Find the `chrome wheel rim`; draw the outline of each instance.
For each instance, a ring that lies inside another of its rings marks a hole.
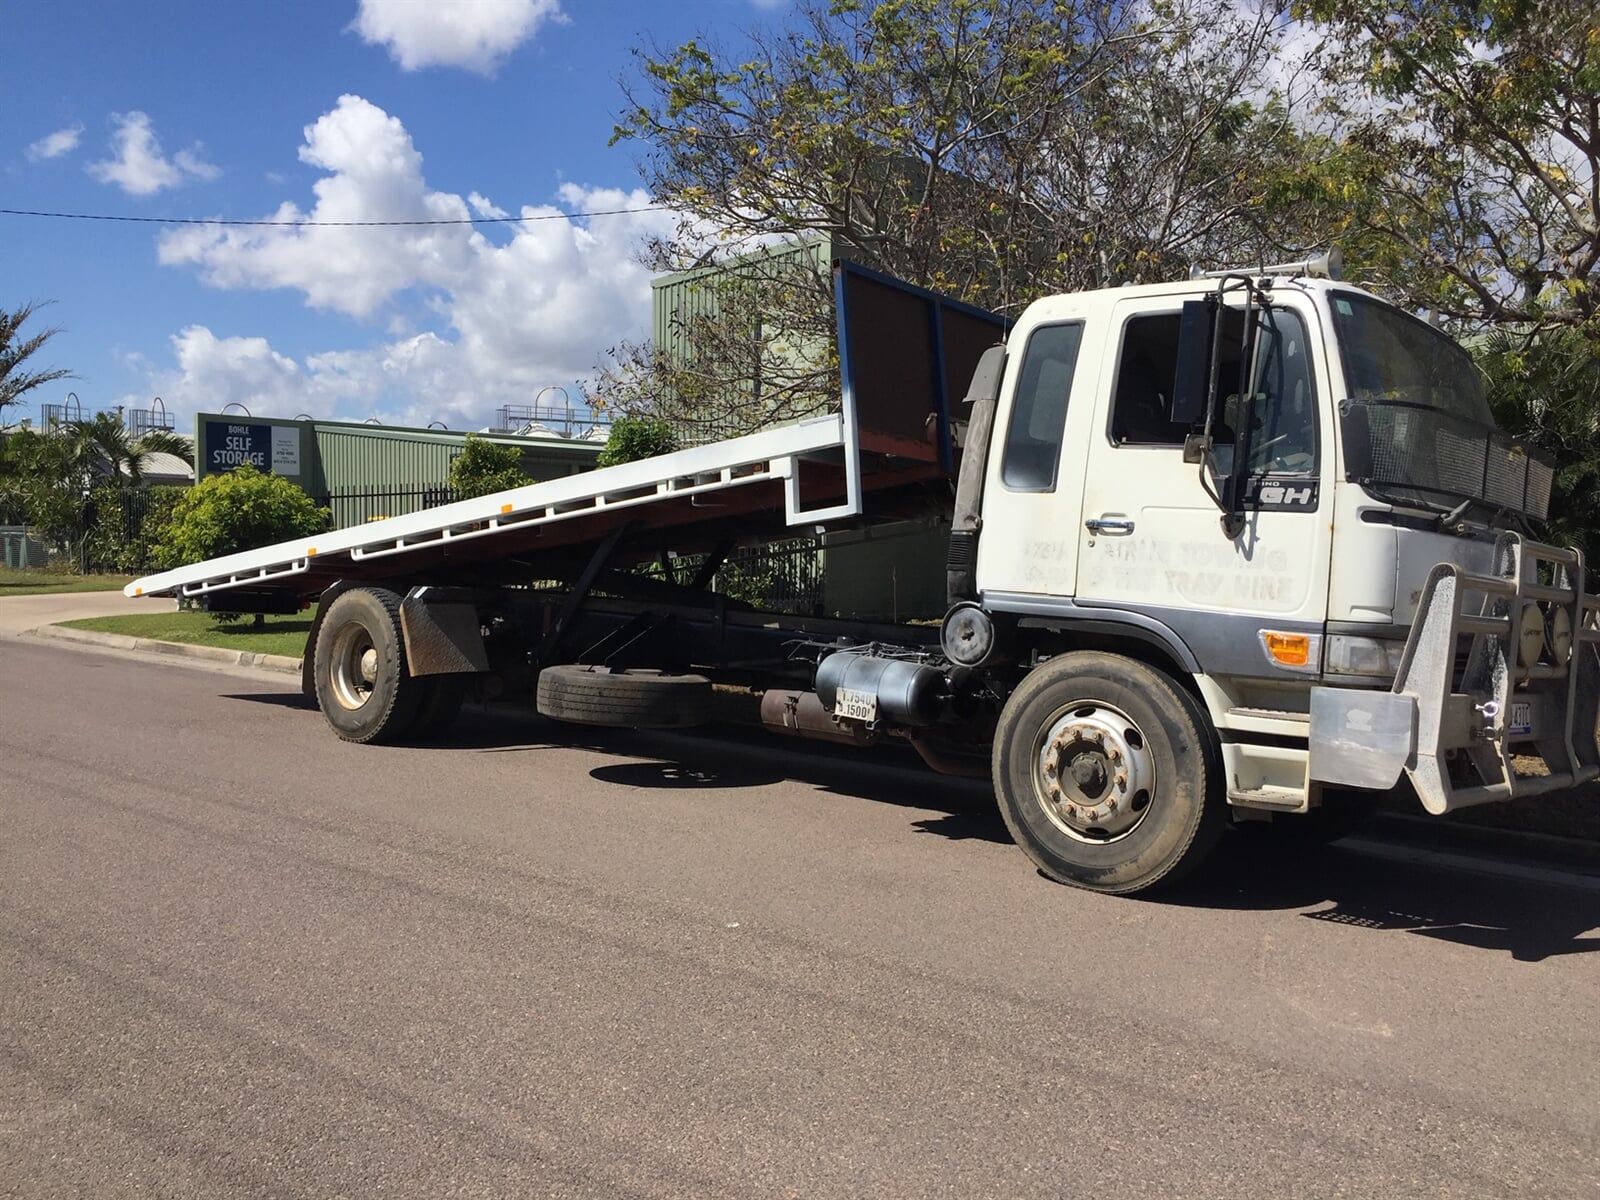
[[[1084,700],[1063,706],[1041,733],[1034,754],[1034,786],[1041,808],[1055,827],[1076,840],[1099,844],[1120,840],[1135,831],[1148,814],[1155,792],[1156,776],[1153,758],[1142,731],[1123,711],[1099,701]]]
[[[378,673],[378,651],[369,632],[360,622],[350,622],[337,631],[330,656],[330,682],[335,699],[344,709],[353,710],[362,708],[371,696]]]

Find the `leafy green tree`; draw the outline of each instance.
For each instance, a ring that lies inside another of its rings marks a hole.
[[[58,327],[42,329],[28,336],[23,335],[21,327],[29,321],[40,305],[29,302],[9,311],[0,310],[0,415],[9,406],[19,403],[24,395],[45,384],[72,377],[72,372],[54,367],[31,371],[26,365],[29,359],[60,331]]]
[[[522,455],[516,447],[493,442],[468,433],[461,453],[452,460],[449,470],[450,485],[456,499],[469,499],[528,485],[534,481],[522,467]]]
[[[87,530],[87,548],[84,556],[91,569],[113,570],[123,573],[136,573],[159,567],[157,548],[178,504],[190,489],[178,486],[157,486],[137,489],[100,485],[90,495],[91,521]]]
[[[43,540],[59,553],[77,554],[87,519],[91,472],[84,444],[76,438],[58,435],[45,435],[32,430],[18,430],[7,435],[0,451],[0,506],[13,521],[18,518],[36,528]]]
[[[1513,326],[1525,333],[1556,326],[1584,328],[1600,342],[1600,7],[1568,0],[1424,0],[1399,6],[1380,0],[1302,0],[1298,14],[1318,22],[1324,36],[1319,58],[1325,77],[1325,114],[1339,132],[1323,161],[1307,162],[1301,182],[1347,216],[1351,248],[1367,279],[1388,294],[1466,326]]]
[[[323,532],[330,523],[330,510],[318,507],[307,493],[289,480],[245,465],[225,474],[210,475],[186,492],[173,509],[171,521],[156,546],[156,556],[162,566],[169,568]]]
[[[1556,465],[1547,535],[1558,541],[1579,544],[1591,564],[1600,563],[1600,383],[1600,357],[1594,344],[1581,332],[1567,327],[1543,331],[1531,339],[1504,329],[1491,332],[1477,348],[1477,359],[1485,374],[1489,396],[1498,423],[1552,452]]]
[[[669,423],[661,418],[623,416],[613,423],[605,446],[597,458],[597,466],[605,467],[658,456],[678,449],[678,441]]]
[[[642,172],[656,197],[686,215],[678,234],[651,247],[650,265],[667,271],[738,261],[738,278],[705,284],[716,298],[675,340],[693,344],[692,358],[662,346],[620,346],[592,392],[597,403],[616,411],[664,414],[691,431],[710,411],[726,424],[744,416],[743,431],[816,410],[836,399],[831,297],[826,270],[795,274],[782,254],[749,256],[777,240],[824,239],[832,251],[992,309],[1015,312],[1038,294],[1182,276],[1192,262],[1247,261],[1306,243],[1295,209],[1263,203],[1270,181],[1311,142],[1289,118],[1293,80],[1278,86],[1273,55],[1284,31],[1281,4],[1224,5],[1204,0],[838,0],[812,1],[782,27],[757,33],[731,51],[699,38],[669,50],[643,49],[614,137],[638,147]]]
[[[1320,27],[1325,118],[1333,129],[1324,158],[1304,161],[1293,186],[1345,224],[1347,255],[1364,282],[1412,309],[1430,313],[1474,347],[1499,424],[1553,452],[1557,470],[1548,535],[1600,553],[1600,276],[1600,8],[1567,0],[1425,0],[1400,6],[1374,0],[1301,0],[1296,13]]]

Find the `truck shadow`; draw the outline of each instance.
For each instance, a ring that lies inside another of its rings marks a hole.
[[[1230,835],[1198,875],[1153,898],[1153,902],[1187,907],[1236,910],[1307,909],[1305,919],[1380,932],[1401,932],[1485,950],[1507,953],[1517,961],[1534,962],[1565,955],[1600,952],[1600,880],[1512,878],[1439,863],[1403,861],[1405,856],[1367,853],[1372,838],[1351,839],[1319,849],[1291,851],[1243,837]]]
[[[1195,908],[1246,910],[1305,909],[1305,919],[1384,933],[1407,933],[1509,955],[1517,961],[1537,962],[1551,957],[1600,951],[1600,880],[1587,887],[1485,874],[1439,862],[1418,863],[1362,850],[1372,838],[1347,840],[1322,849],[1291,849],[1265,840],[1229,834],[1200,873],[1144,902]],[[865,752],[814,742],[801,743],[751,730],[641,731],[557,725],[527,712],[497,706],[471,706],[453,732],[400,750],[514,754],[578,748],[626,759],[594,766],[588,774],[599,784],[635,789],[692,790],[759,788],[791,779],[842,796],[913,810],[910,827],[942,838],[1011,844],[986,781],[943,777],[926,770],[909,750],[894,748]],[[316,708],[297,693],[241,693],[228,698],[293,708]]]

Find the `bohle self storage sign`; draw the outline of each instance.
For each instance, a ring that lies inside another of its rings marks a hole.
[[[224,473],[247,464],[260,471],[284,475],[300,474],[299,451],[299,432],[297,428],[264,424],[206,421],[204,427],[205,473]]]

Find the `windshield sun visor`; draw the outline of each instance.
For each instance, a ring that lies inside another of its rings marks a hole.
[[[1499,430],[1428,406],[1400,401],[1348,400],[1339,405],[1347,478],[1402,498],[1413,497],[1435,506],[1473,499],[1541,519],[1547,516],[1554,470],[1547,456]]]

